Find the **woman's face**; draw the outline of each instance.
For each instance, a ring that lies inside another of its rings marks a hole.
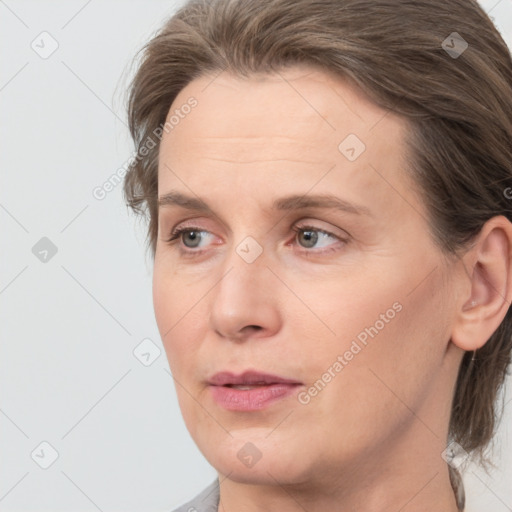
[[[201,451],[220,474],[238,482],[319,484],[354,475],[380,461],[381,468],[416,458],[424,463],[433,452],[439,460],[445,443],[452,388],[460,354],[449,341],[454,312],[451,270],[428,233],[425,206],[412,188],[404,156],[405,122],[372,104],[346,82],[308,67],[293,67],[276,74],[237,78],[226,73],[198,78],[182,90],[169,111],[170,129],[162,138],[159,161],[158,192],[161,201],[153,287],[155,312],[186,425]]]

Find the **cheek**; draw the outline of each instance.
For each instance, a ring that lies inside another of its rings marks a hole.
[[[344,401],[357,394],[359,398],[369,404],[377,404],[383,400],[396,401],[395,393],[411,406],[419,400],[441,366],[449,337],[449,319],[442,302],[443,284],[438,272],[425,280],[420,286],[415,287],[421,280],[421,276],[401,274],[392,284],[376,278],[364,283],[350,279],[344,280],[344,287],[333,286],[314,289],[311,299],[322,298],[310,303],[319,305],[315,311],[335,334],[324,329],[315,346],[311,345],[311,338],[303,348],[308,354],[308,384],[313,385],[318,379],[329,382],[324,386],[332,389],[331,399],[338,402],[338,396],[344,396]]]
[[[407,297],[406,287],[401,286],[393,290],[373,288],[368,297],[356,296],[341,309],[335,329],[338,335],[330,345],[318,343],[316,348],[309,346],[308,356],[304,360],[308,367],[308,386],[313,392],[303,410],[305,422],[310,421],[323,437],[327,435],[332,441],[328,446],[334,458],[356,454],[371,446],[383,446],[396,437],[416,420],[410,411],[421,411],[431,389],[435,388],[442,363],[446,343],[442,328],[437,325],[444,322],[438,315],[436,324],[432,320],[438,310],[431,297],[432,289],[417,290]]]
[[[153,276],[153,286],[152,290],[153,300],[153,305],[155,317],[162,341],[165,346],[167,338],[167,334],[173,326],[175,322],[174,318],[175,310],[172,306],[177,291],[175,287],[170,286],[169,280],[161,270],[156,261]]]
[[[196,388],[195,373],[197,366],[199,345],[198,341],[201,337],[198,331],[204,314],[198,317],[199,308],[187,303],[190,297],[180,285],[179,280],[172,277],[161,277],[156,266],[153,283],[153,300],[155,317],[170,368],[174,381],[174,385],[181,413],[188,428],[194,428],[203,421],[195,401],[191,398],[191,394],[195,396],[200,391]]]
[[[200,325],[198,314],[200,310],[200,304],[194,305],[198,300],[193,301],[192,295],[180,278],[175,274],[161,271],[160,265],[155,261],[153,280],[153,304],[156,321],[167,356],[170,368],[174,376],[176,370],[180,370],[194,354],[194,347],[193,340]]]
[[[381,303],[377,302],[373,304],[372,313],[366,317],[366,324],[360,333],[368,334],[365,345],[351,363],[355,380],[350,383],[356,390],[362,400],[364,395],[371,409],[381,410],[383,417],[399,421],[410,417],[410,410],[418,410],[431,389],[435,387],[441,369],[446,348],[449,341],[448,315],[439,302],[438,295],[442,293],[440,280],[433,276],[430,281],[426,281],[412,292],[413,286],[402,286],[393,293],[384,295],[387,299]],[[347,375],[351,374],[351,368],[347,367]],[[393,414],[389,415],[389,410],[394,410]],[[399,307],[388,309],[392,305]]]

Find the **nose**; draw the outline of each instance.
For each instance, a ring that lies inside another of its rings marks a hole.
[[[264,255],[260,256],[257,260],[250,263],[246,261],[235,252],[227,263],[228,270],[212,291],[210,319],[210,325],[217,335],[230,341],[244,341],[251,338],[264,338],[273,336],[281,329],[282,319],[276,287],[275,277],[266,265]]]

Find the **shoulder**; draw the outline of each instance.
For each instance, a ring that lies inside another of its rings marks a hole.
[[[173,511],[174,512],[217,512],[219,503],[219,481],[217,479],[193,499]]]

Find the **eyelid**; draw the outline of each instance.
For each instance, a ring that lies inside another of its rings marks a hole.
[[[298,252],[310,256],[321,256],[331,252],[336,252],[340,250],[339,245],[340,243],[344,245],[349,242],[349,237],[348,233],[344,232],[346,236],[341,236],[337,235],[331,231],[309,224],[296,224],[291,228],[295,233],[294,239],[289,243],[287,245],[295,243]],[[309,230],[324,234],[332,238],[334,242],[326,247],[322,248],[306,248],[296,243],[297,234],[302,231],[307,231]]]
[[[180,226],[172,229],[170,234],[166,241],[169,242],[176,240],[184,233],[192,231],[206,233],[210,235],[215,236],[211,231],[201,228],[197,226]]]
[[[349,234],[346,230],[333,226],[333,229],[323,227],[317,225],[319,221],[300,220],[296,222],[292,227],[293,230],[306,230],[308,229],[320,232],[341,240],[346,240],[350,238]]]
[[[179,230],[185,230],[207,232],[213,234],[213,230],[208,229],[211,223],[209,219],[202,216],[195,216],[180,221],[176,223],[169,229],[165,226],[163,226],[163,230],[165,235],[170,236]],[[202,227],[198,225],[201,223]]]

